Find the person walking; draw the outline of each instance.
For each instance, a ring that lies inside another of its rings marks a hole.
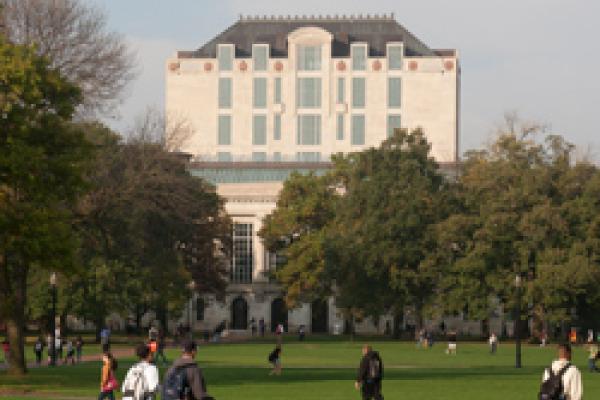
[[[5,365],[8,369],[9,366],[10,354],[10,344],[8,340],[6,339],[2,342],[2,346],[4,357],[4,361]]]
[[[151,353],[147,344],[141,343],[136,348],[136,354],[139,360],[138,363],[134,364],[128,371],[124,380],[121,390],[123,394],[122,400],[156,400],[159,386],[159,372],[157,367],[151,363],[152,359]]]
[[[363,400],[383,400],[382,390],[383,368],[383,363],[378,352],[374,351],[369,345],[364,345],[362,349],[362,358],[359,367],[355,386],[356,390],[360,390],[361,394]]]
[[[269,362],[273,365],[273,369],[270,371],[269,376],[274,375],[281,375],[282,371],[281,356],[282,348],[280,344],[278,344],[273,351],[269,354],[268,359]]]
[[[257,332],[257,328],[256,321],[254,317],[252,317],[250,321],[250,323],[251,333],[252,337],[256,336]]]
[[[195,341],[189,339],[184,341],[182,356],[174,362],[170,369],[165,374],[161,396],[162,400],[206,400],[213,399],[207,393],[206,383],[202,372],[195,360],[197,352],[197,346]]]
[[[101,331],[100,334],[101,339],[101,343],[103,351],[109,351],[110,349],[110,338],[111,332],[109,328],[105,326]]]
[[[596,362],[599,356],[599,348],[597,344],[592,339],[588,344],[588,350],[589,354],[588,361],[588,367],[590,372],[598,372],[598,369],[596,365]]]
[[[489,338],[490,353],[492,354],[496,354],[497,350],[498,342],[498,338],[497,336],[493,331]]]
[[[456,355],[457,351],[457,333],[454,331],[450,331],[448,334],[448,346],[446,352],[448,355],[452,354]]]
[[[100,385],[100,393],[97,400],[109,399],[110,400],[115,400],[114,391],[118,386],[118,382],[116,378],[115,374],[117,367],[117,361],[110,352],[107,351],[103,353],[102,360],[101,380]]]
[[[539,398],[543,400],[548,399],[581,400],[583,395],[583,388],[581,374],[577,367],[571,364],[571,357],[572,353],[570,344],[565,343],[558,346],[558,359],[554,361],[551,366],[544,371],[541,388],[540,389]]]
[[[157,341],[155,360],[156,363],[160,360],[163,365],[169,364],[168,363],[167,359],[164,353],[164,350],[166,346],[166,339],[164,331],[161,329],[158,334]]]
[[[298,334],[298,338],[300,342],[304,341],[306,333],[305,332],[305,324],[304,326],[303,324],[299,326]]]
[[[259,332],[261,337],[264,337],[265,335],[265,323],[264,318],[260,318],[259,321]]]
[[[36,359],[36,365],[40,367],[41,363],[43,352],[44,344],[41,337],[38,337],[35,343],[34,344],[33,348]]]
[[[82,351],[84,343],[82,338],[80,335],[76,338],[75,345],[76,355],[76,359],[77,363],[80,363],[82,360]]]
[[[69,364],[69,360],[73,366],[75,363],[75,349],[73,345],[73,342],[69,339],[70,340],[66,340],[66,356],[64,360],[64,364]]]

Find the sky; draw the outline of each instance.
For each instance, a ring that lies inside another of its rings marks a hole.
[[[600,159],[600,36],[599,32],[600,0],[368,0],[277,0],[83,0],[97,5],[107,13],[109,29],[120,33],[136,52],[138,61],[138,76],[129,89],[120,112],[121,118],[109,121],[112,127],[123,132],[133,124],[134,119],[150,107],[162,109],[164,105],[164,62],[174,51],[196,49],[235,22],[241,15],[293,15],[394,13],[396,20],[432,48],[454,48],[458,50],[462,70],[460,152],[482,147],[492,139],[506,112],[516,112],[523,120],[547,125],[550,132],[560,134],[578,146],[580,155]]]

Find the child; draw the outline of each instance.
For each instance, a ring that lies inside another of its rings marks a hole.
[[[281,375],[282,370],[281,361],[281,346],[277,345],[275,349],[271,352],[268,358],[268,360],[273,366],[273,368],[269,374],[270,375]]]

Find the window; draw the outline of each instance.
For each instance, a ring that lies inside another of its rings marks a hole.
[[[321,115],[298,115],[297,132],[297,145],[321,145]]]
[[[402,70],[403,50],[403,45],[389,45],[387,48],[387,52],[388,70]]]
[[[280,152],[274,152],[273,155],[273,161],[278,162],[282,161],[282,157]]]
[[[253,104],[254,108],[266,108],[267,90],[267,82],[266,78],[254,78],[253,85]]]
[[[252,161],[255,162],[266,162],[267,160],[266,152],[253,152],[252,155]]]
[[[321,154],[318,152],[298,152],[296,156],[298,162],[319,162],[321,157],[320,158]]]
[[[246,224],[236,223],[233,227],[233,251],[231,277],[232,283],[252,283],[253,261],[253,224]]]
[[[253,63],[254,67],[254,71],[266,71],[268,62],[268,49],[269,49],[268,45],[253,45],[252,50]]]
[[[399,115],[388,115],[388,119],[387,124],[388,125],[387,134],[388,138],[393,136],[395,131],[395,129],[401,128],[401,116]]]
[[[338,78],[337,81],[337,104],[343,104],[345,101],[345,78]]]
[[[266,145],[266,115],[254,115],[253,118],[253,134],[252,141],[253,145]]]
[[[351,140],[351,145],[364,145],[365,141],[365,115],[352,115]]]
[[[281,94],[282,87],[282,83],[281,78],[275,78],[274,83],[274,103],[277,104],[281,104],[282,102],[282,92]]]
[[[222,162],[232,162],[232,156],[230,152],[218,152],[217,155],[217,161]]]
[[[366,70],[367,58],[367,46],[364,44],[358,44],[356,45],[352,45],[351,49],[352,65],[353,70],[358,71],[362,71]]]
[[[321,78],[298,78],[297,83],[297,108],[321,108]]]
[[[401,78],[396,77],[392,78],[388,78],[388,107],[392,108],[396,106],[396,108],[401,106]]]
[[[365,78],[352,78],[352,108],[365,108],[365,102],[366,82]]]
[[[220,115],[218,118],[218,145],[231,145],[231,115]]]
[[[218,85],[219,85],[218,90],[218,98],[219,108],[231,108],[232,90],[232,78],[219,78]]]
[[[268,271],[269,277],[269,282],[276,282],[275,272],[286,264],[287,260],[285,256],[284,256],[282,252],[265,252],[265,259],[266,271]]]
[[[233,53],[234,47],[231,45],[219,45],[217,51],[217,57],[220,71],[232,71],[233,59],[234,54]]]
[[[339,114],[337,115],[337,119],[336,136],[337,140],[343,140],[344,138],[344,116],[343,114]]]
[[[321,46],[297,46],[297,69],[301,71],[317,71],[321,69]]]
[[[203,321],[204,319],[205,303],[203,298],[200,297],[196,299],[196,320],[199,321]]]
[[[274,140],[280,140],[281,138],[281,116],[280,114],[276,114],[274,117],[274,128],[273,126],[274,134]]]

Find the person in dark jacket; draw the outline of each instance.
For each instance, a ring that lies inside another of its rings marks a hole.
[[[182,357],[174,361],[174,362],[165,375],[163,389],[163,391],[167,389],[169,377],[182,368],[184,368],[186,372],[186,400],[199,400],[212,398],[207,393],[206,385],[202,371],[199,367],[195,360],[197,352],[197,346],[195,341],[191,340],[185,340],[183,346],[183,352]],[[167,398],[164,392],[162,398]]]
[[[362,349],[363,356],[361,360],[355,384],[355,388],[361,391],[362,399],[365,400],[383,400],[382,390],[383,368],[383,363],[378,352],[374,351],[369,345],[364,345]]]

